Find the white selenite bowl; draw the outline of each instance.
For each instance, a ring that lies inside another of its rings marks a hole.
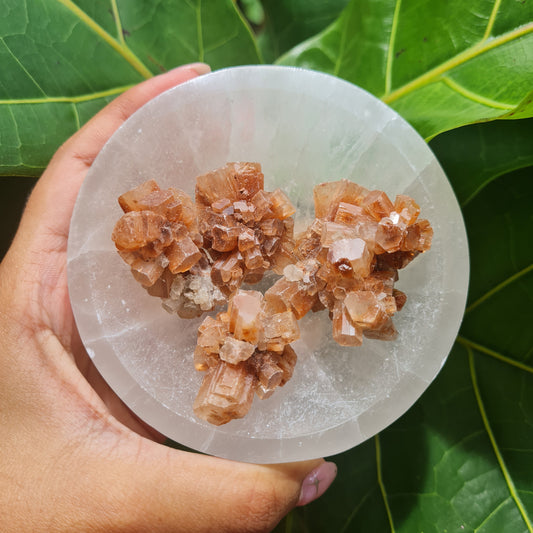
[[[112,137],[95,160],[80,191],[72,218],[68,250],[69,291],[76,322],[90,358],[119,397],[143,420],[173,440],[201,452],[246,462],[273,463],[304,460],[338,453],[355,446],[390,425],[416,401],[439,372],[451,348],[459,328],[465,306],[469,267],[467,239],[460,208],[440,165],[422,138],[394,111],[362,89],[329,75],[296,68],[269,66],[249,66],[221,70],[192,80],[157,97],[134,114]],[[407,305],[393,318],[400,335],[392,342],[365,339],[361,347],[342,347],[333,342],[328,312],[310,313],[300,323],[301,339],[292,344],[299,357],[292,380],[266,401],[256,397],[248,416],[217,428],[195,417],[191,407],[204,375],[193,367],[193,353],[199,320],[184,320],[163,310],[159,299],[152,297],[134,280],[111,240],[112,229],[122,213],[116,197],[153,177],[163,189],[174,185],[193,195],[196,176],[234,161],[260,162],[265,176],[265,190],[281,187],[297,207],[297,228],[313,219],[313,185],[346,177],[370,189],[383,189],[392,199],[401,192],[412,196],[421,207],[421,218],[429,219],[435,232],[432,248],[401,271],[396,287],[408,294]]]

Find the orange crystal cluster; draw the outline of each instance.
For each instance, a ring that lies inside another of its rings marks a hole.
[[[275,312],[271,310],[259,291],[239,290],[230,297],[227,311],[220,313],[214,318],[207,316],[199,328],[197,346],[194,353],[195,368],[206,373],[193,407],[195,415],[215,425],[220,425],[244,416],[250,410],[255,392],[261,399],[269,398],[276,388],[285,384],[292,376],[297,357],[290,344],[299,337],[299,330],[296,318],[291,311]]]
[[[196,188],[196,200],[199,230],[204,240],[204,245],[213,261],[211,267],[211,277],[214,282],[228,297],[244,283],[258,283],[268,269],[280,273],[284,266],[292,261],[292,250],[294,246],[293,233],[294,222],[292,216],[296,210],[286,196],[279,188],[271,192],[264,191],[264,178],[259,163],[229,163],[225,167],[198,177]]]
[[[406,294],[394,288],[398,272],[420,253],[429,249],[433,232],[427,220],[418,220],[420,207],[408,196],[398,195],[393,204],[383,191],[370,191],[352,182],[342,180],[320,184],[314,188],[315,219],[305,232],[297,237],[294,250],[296,262],[286,267],[283,276],[269,290],[266,296],[277,309],[291,309],[299,320],[309,311],[328,308],[333,325],[333,338],[339,345],[350,346],[361,345],[364,336],[384,340],[393,340],[397,334],[391,318],[406,302]]]
[[[129,265],[134,278],[144,286],[152,296],[162,297],[164,308],[171,312],[177,312],[183,319],[199,316],[226,301],[219,289],[212,283],[209,263],[203,245],[203,239],[198,230],[196,209],[190,197],[180,189],[172,188],[162,190],[154,180],[149,180],[119,197],[118,201],[125,214],[119,220],[113,229],[112,238],[122,259]]]
[[[332,320],[334,341],[343,346],[359,346],[365,337],[390,341],[398,335],[391,318],[406,303],[406,294],[394,288],[399,270],[431,246],[433,231],[428,221],[419,219],[420,208],[410,196],[398,195],[393,203],[383,191],[370,191],[348,180],[323,183],[314,188],[315,219],[303,233],[294,238],[293,205],[280,189],[270,192],[264,190],[264,178],[258,163],[228,163],[225,167],[198,177],[194,203],[186,193],[173,187],[162,191],[152,179],[119,197],[119,202],[125,213],[115,226],[112,237],[121,256],[131,268],[133,275],[151,294],[162,298],[164,308],[185,318],[196,317],[228,301],[227,310],[204,320],[198,330],[198,340],[194,355],[195,368],[205,375],[194,405],[195,415],[213,424],[220,425],[244,416],[250,409],[255,393],[263,400],[291,378],[298,357],[289,344],[299,338],[298,321],[310,311],[327,309]],[[259,282],[268,269],[283,275],[264,293],[240,289],[242,284]]]

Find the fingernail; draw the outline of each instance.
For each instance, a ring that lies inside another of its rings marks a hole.
[[[200,76],[208,73],[211,72],[211,67],[207,64],[199,62],[197,63],[193,63],[185,66],[195,71]]]
[[[325,462],[310,472],[303,481],[299,500],[296,506],[303,506],[319,498],[329,487],[335,478],[337,473],[337,467],[335,463],[331,462]]]

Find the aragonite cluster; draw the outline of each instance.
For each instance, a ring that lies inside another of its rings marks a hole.
[[[394,287],[400,269],[430,247],[433,231],[428,221],[419,218],[420,209],[413,199],[399,194],[393,203],[383,191],[370,191],[348,180],[322,183],[314,188],[315,218],[301,234],[293,236],[295,207],[280,189],[270,192],[264,190],[264,177],[258,163],[228,163],[225,167],[198,177],[196,181],[195,201],[178,188],[161,189],[153,179],[118,197],[124,213],[113,230],[112,238],[121,256],[130,267],[133,275],[152,295],[162,298],[163,308],[184,318],[193,318],[227,303],[227,308],[214,316],[207,316],[199,327],[194,359],[195,368],[205,374],[193,408],[197,416],[217,426],[244,416],[249,411],[255,394],[264,400],[292,377],[297,357],[290,344],[299,338],[298,321],[310,311],[327,310],[332,321],[332,336],[342,346],[359,346],[365,337],[392,341],[397,334],[391,317],[406,303],[406,295]],[[241,288],[245,284],[256,284],[269,269],[281,276],[265,293]]]

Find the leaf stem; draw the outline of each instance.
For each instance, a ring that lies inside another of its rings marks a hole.
[[[147,79],[153,76],[151,72],[131,50],[126,45],[122,46],[120,42],[115,39],[90,17],[86,13],[70,0],[56,0],[68,9],[118,53],[138,72],[145,78]]]
[[[499,36],[495,38],[479,42],[429,71],[391,92],[384,94],[381,98],[385,103],[389,104],[408,94],[416,89],[420,88],[441,78],[442,75],[454,68],[490,50],[527,34],[533,31],[533,22],[531,22]]]
[[[377,478],[387,515],[391,531],[393,533],[395,532],[395,529],[386,491],[383,481],[382,474],[381,454],[380,439],[379,434],[376,434],[374,438],[375,444],[376,456]]]
[[[477,375],[475,369],[474,355],[471,348],[467,347],[470,371],[473,388],[485,429],[487,433],[501,470],[509,490],[511,497],[514,501],[530,533],[533,533],[533,527],[529,518],[519,497],[515,486],[512,480],[497,443],[486,412],[477,381]]]

